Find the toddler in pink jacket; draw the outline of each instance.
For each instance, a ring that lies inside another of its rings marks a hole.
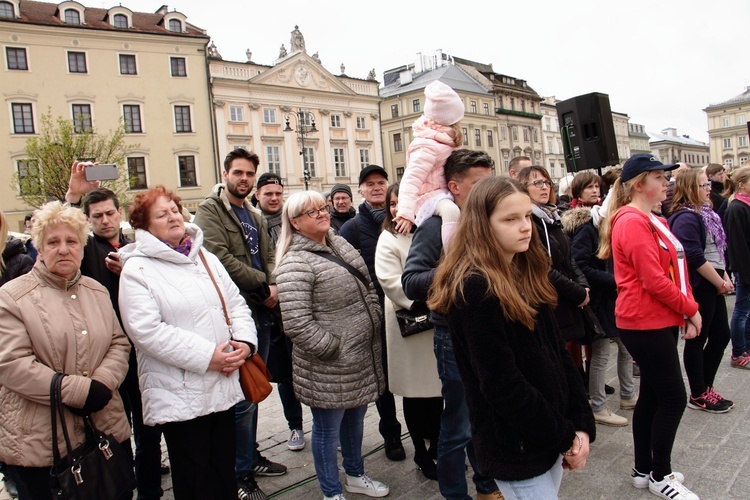
[[[407,234],[414,224],[419,225],[434,214],[442,217],[442,238],[444,250],[455,232],[460,213],[448,188],[444,173],[444,165],[449,155],[463,143],[463,135],[460,128],[460,122],[464,116],[464,104],[456,92],[445,84],[435,81],[425,88],[426,102],[424,108],[424,114],[413,123],[412,128],[414,138],[408,148],[406,158],[407,165],[399,189],[399,200],[397,216],[394,220],[396,230],[403,234]]]

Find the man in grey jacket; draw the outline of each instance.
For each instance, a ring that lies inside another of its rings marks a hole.
[[[232,151],[225,158],[223,176],[224,184],[217,185],[212,192],[198,208],[194,222],[203,230],[205,247],[219,258],[245,299],[253,314],[258,334],[258,352],[265,361],[268,357],[271,327],[273,320],[272,310],[278,305],[278,295],[272,275],[275,265],[272,245],[268,233],[268,226],[260,211],[251,205],[247,199],[255,185],[255,177],[260,160],[257,155],[240,148]],[[237,443],[236,470],[240,498],[258,500],[267,498],[255,481],[255,475],[276,476],[286,474],[285,465],[274,463],[259,454],[256,440],[257,430],[257,404],[244,401],[235,406]]]

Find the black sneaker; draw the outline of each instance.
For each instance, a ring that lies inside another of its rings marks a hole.
[[[405,459],[405,453],[400,437],[396,437],[392,438],[386,438],[384,442],[385,453],[387,458],[392,461],[401,461]]]
[[[249,473],[237,480],[238,494],[238,500],[267,500],[267,496],[259,487],[252,474]]]
[[[702,395],[696,398],[690,395],[687,407],[692,409],[705,411],[711,413],[726,413],[731,409],[731,405],[725,400],[719,400],[710,390],[706,390]]]
[[[262,456],[261,455],[253,470],[256,476],[280,476],[286,474],[287,470],[287,467],[281,464],[273,462]]]

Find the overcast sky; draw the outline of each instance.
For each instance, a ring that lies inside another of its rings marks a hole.
[[[495,72],[523,79],[542,96],[555,96],[560,100],[592,92],[608,93],[613,111],[629,114],[631,123],[645,124],[647,131],[658,132],[667,127],[676,127],[679,133],[707,142],[707,122],[704,107],[741,94],[750,83],[750,0],[629,0],[625,1],[557,0],[472,0],[431,2],[408,0],[357,1],[353,0],[284,0],[280,1],[194,0],[163,0],[187,16],[188,22],[206,30],[225,60],[246,61],[245,51],[249,48],[254,62],[271,65],[278,56],[281,43],[289,50],[291,32],[296,24],[304,35],[308,54],[319,52],[324,68],[338,75],[343,62],[348,76],[364,78],[373,67],[381,83],[384,71],[414,61],[416,53],[439,49],[459,57],[493,65]],[[121,0],[124,5],[136,11],[155,12],[162,0]]]

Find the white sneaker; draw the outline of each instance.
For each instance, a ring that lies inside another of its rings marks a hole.
[[[346,500],[346,499],[342,492],[341,494],[333,495],[332,497],[324,496],[324,500]]]
[[[666,475],[660,482],[655,481],[651,475],[649,479],[649,491],[658,496],[670,500],[699,500],[698,496],[692,492],[679,481],[674,474]]]
[[[650,473],[641,473],[634,468],[633,468],[631,472],[632,483],[635,488],[644,489],[648,487],[649,481]],[[674,476],[675,479],[681,483],[684,483],[684,475],[679,472],[673,472],[669,475]]]
[[[383,497],[389,495],[389,487],[382,483],[369,478],[365,473],[361,476],[351,476],[347,474],[344,487],[348,492],[362,494],[371,497]]]

